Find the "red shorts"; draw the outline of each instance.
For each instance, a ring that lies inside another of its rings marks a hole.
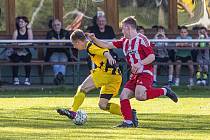
[[[124,86],[124,88],[127,88],[133,91],[134,93],[135,91],[136,85],[141,85],[145,87],[147,88],[145,89],[150,89],[152,87],[153,81],[153,76],[147,73],[141,73],[143,74],[134,75],[128,80]]]

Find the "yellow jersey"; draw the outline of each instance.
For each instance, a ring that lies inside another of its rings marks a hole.
[[[119,74],[121,73],[119,67],[119,65],[117,64],[113,66],[109,64],[108,60],[104,55],[105,52],[109,52],[109,49],[103,48],[100,47],[95,44],[90,42],[89,40],[86,45],[87,51],[90,57],[92,62],[98,67],[96,68],[99,68],[106,72],[111,72],[113,74]]]

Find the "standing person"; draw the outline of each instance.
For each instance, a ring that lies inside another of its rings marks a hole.
[[[209,55],[209,49],[204,49],[206,50],[198,50],[197,61],[199,63],[198,68],[196,74],[196,84],[199,85],[204,85],[204,87],[207,83],[208,77],[208,68],[209,58],[210,60]],[[208,32],[207,34],[207,29],[205,27],[201,27],[198,31],[198,39],[209,39]],[[209,47],[209,43],[201,42],[199,43],[197,43],[196,46],[202,48]]]
[[[114,58],[117,57],[110,53],[108,49],[102,48],[89,41],[82,30],[77,29],[72,33],[70,37],[75,49],[82,50],[86,50],[91,58],[91,60],[95,63],[97,67],[95,69],[91,70],[91,73],[83,82],[78,88],[76,94],[75,94],[73,103],[71,109],[58,109],[57,111],[60,115],[64,115],[72,119],[76,116],[76,112],[83,102],[87,93],[92,90],[101,87],[100,93],[100,97],[98,105],[101,110],[107,111],[113,114],[119,115],[123,115],[122,114],[120,110],[120,106],[118,104],[112,103],[110,102],[111,98],[117,95],[122,81],[121,73],[118,64]]]
[[[171,61],[169,55],[169,53],[167,49],[168,45],[168,43],[157,42],[156,44],[155,42],[155,56],[156,62],[166,62],[170,63]],[[165,31],[163,26],[158,26],[157,28],[157,32],[154,38],[155,39],[168,39],[165,34]],[[172,86],[173,84],[173,65],[169,64],[169,70],[168,81],[168,85]],[[154,77],[153,86],[157,86],[158,82],[157,84],[157,72],[158,66],[156,63],[154,66]]]
[[[175,72],[176,70],[175,86],[179,86],[180,82],[180,72],[182,64],[183,63],[188,63],[188,66],[190,74],[189,82],[189,86],[193,86],[194,84],[193,78],[194,70],[193,64],[191,63],[193,63],[192,59],[193,61],[192,55],[192,51],[188,49],[179,49],[181,50],[177,50],[175,55],[177,64],[176,67]],[[181,26],[180,29],[180,35],[175,38],[178,39],[189,39],[189,40],[193,38],[189,35],[188,34],[188,28],[185,26]],[[187,43],[183,42],[185,43],[176,43],[176,47],[182,47],[180,48],[188,47],[192,47],[192,43]]]
[[[111,43],[101,41],[94,36],[94,34],[87,34],[93,41],[95,43],[101,47],[106,48],[119,48],[123,49],[124,55],[126,56],[127,62],[131,67],[131,77],[126,83],[120,96],[121,111],[124,118],[124,120],[121,124],[115,127],[132,127],[137,125],[135,123],[139,120],[132,121],[133,117],[131,107],[129,99],[134,98],[134,96],[137,100],[142,101],[150,99],[156,98],[162,95],[165,95],[175,102],[178,101],[177,97],[173,91],[166,87],[160,88],[152,88],[153,78],[153,68],[152,63],[155,59],[155,56],[150,44],[149,40],[143,35],[137,33],[137,26],[136,19],[131,16],[126,18],[122,22],[122,33],[125,35],[120,40],[114,41]]]
[[[58,48],[47,48],[45,59],[45,61],[58,62],[68,62],[69,59],[70,61],[70,52],[69,48],[59,48],[59,46],[69,45],[71,44],[59,43],[52,43],[48,45],[51,45],[58,46]],[[47,33],[47,39],[64,40],[69,40],[70,32],[64,29],[62,29],[62,25],[60,21],[58,19],[54,19],[52,22],[52,30],[48,32]],[[55,76],[54,80],[54,84],[57,85],[63,84],[64,82],[64,76],[66,72],[66,66],[64,65],[56,64],[54,65],[53,66],[53,71]]]
[[[31,40],[33,39],[33,35],[31,27],[29,24],[29,21],[27,17],[23,16],[18,16],[20,17],[16,17],[16,29],[13,34],[13,39],[16,40]],[[19,48],[15,49],[10,49],[10,53],[9,57],[10,61],[17,63],[21,61],[24,62],[31,62],[32,56],[32,55],[29,48]],[[24,84],[27,85],[31,85],[30,78],[31,66],[29,65],[25,65],[25,79]],[[19,85],[20,83],[18,75],[18,66],[12,66],[13,76],[13,84],[15,85]]]

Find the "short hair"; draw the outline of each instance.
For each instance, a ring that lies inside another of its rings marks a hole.
[[[165,29],[164,27],[160,25],[159,27],[158,25],[158,29],[166,30]]]
[[[137,30],[144,30],[146,29],[142,26],[137,26]]]
[[[184,29],[188,30],[188,27],[184,26],[180,26],[179,29],[180,30]]]
[[[202,27],[201,25],[200,30],[204,30],[207,31],[207,28],[203,26]]]
[[[73,32],[72,33],[70,37],[70,40],[73,41],[79,40],[83,41],[86,40],[86,37],[83,31],[79,29],[77,29]]]
[[[129,24],[132,28],[137,29],[137,21],[134,16],[130,16],[125,18],[121,21],[121,25],[124,24]]]

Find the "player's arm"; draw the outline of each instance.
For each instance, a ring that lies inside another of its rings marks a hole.
[[[107,58],[110,65],[114,65],[116,62],[116,61],[111,55],[109,51],[105,51],[104,54],[105,57]]]
[[[153,54],[149,54],[146,58],[142,60],[142,64],[145,65],[151,64],[155,59],[155,55]]]
[[[107,48],[110,49],[115,48],[115,45],[114,47],[112,43],[102,41],[95,37],[96,36],[92,33],[85,33],[85,35],[89,37],[94,43],[103,48]]]

